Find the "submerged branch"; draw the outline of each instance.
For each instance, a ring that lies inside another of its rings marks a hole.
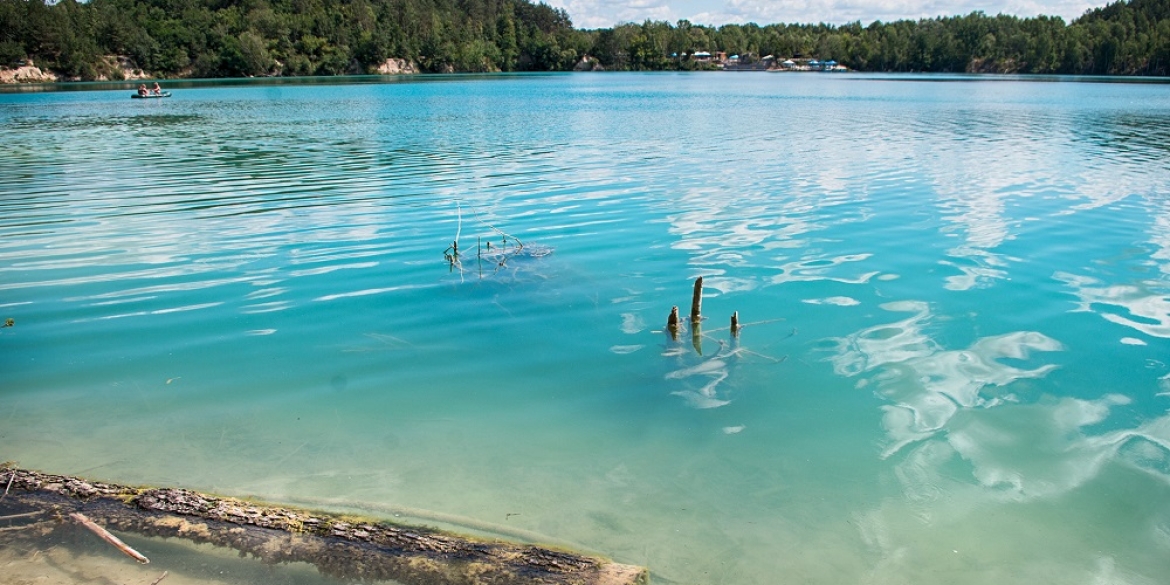
[[[520,239],[499,229],[483,220],[475,209],[472,209],[473,213],[476,217],[478,221],[487,227],[505,238],[505,243],[509,238],[516,242],[518,249],[523,249],[523,244]]]
[[[69,516],[86,528],[93,532],[102,539],[116,548],[124,554],[132,558],[142,564],[149,564],[149,559],[123,542],[117,537],[79,512],[74,512]]]
[[[0,521],[5,521],[38,516],[44,513],[43,511],[32,511],[34,512],[21,513],[3,516],[0,516]]]
[[[9,532],[37,528],[41,528],[52,525],[54,522],[50,520],[24,525],[6,527],[0,528],[0,533]]]
[[[735,317],[736,328],[740,331],[748,327],[785,321],[787,319],[781,318],[770,319],[745,323],[738,322],[738,314],[736,311]],[[719,328],[710,329],[708,332],[712,333],[722,331],[729,330],[729,327],[721,327]],[[795,333],[795,328],[793,333],[783,339],[791,338]]]

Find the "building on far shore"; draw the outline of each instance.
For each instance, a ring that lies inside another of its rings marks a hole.
[[[720,51],[713,53],[706,51],[696,51],[689,54],[690,59],[697,63],[708,65],[726,71],[828,71],[837,72],[849,70],[845,67],[839,64],[834,60],[821,61],[814,58],[806,58],[799,56],[778,61],[776,57],[770,54],[763,57],[758,57],[752,53],[736,54],[728,56],[725,52]],[[687,59],[689,55],[675,53],[669,56],[674,59]]]
[[[806,71],[829,72],[843,72],[848,71],[848,68],[833,60],[820,61],[816,59],[809,59],[797,58],[795,59],[786,59],[780,62],[773,67],[769,67],[768,71]]]

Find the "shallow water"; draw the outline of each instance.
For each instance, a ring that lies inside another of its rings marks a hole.
[[[321,575],[314,567],[306,563],[266,564],[238,556],[234,551],[205,544],[199,546],[180,539],[147,538],[122,534],[125,543],[136,550],[150,550],[150,564],[140,564],[126,557],[81,526],[41,516],[38,523],[52,526],[51,530],[38,531],[38,525],[0,520],[0,528],[19,529],[0,534],[0,564],[5,585],[71,584],[214,585],[245,585],[263,583],[287,585],[343,585],[350,582]]]
[[[16,323],[0,331],[0,458],[46,471],[368,511],[441,524],[495,525],[499,534],[543,539],[650,567],[656,583],[1158,583],[1170,569],[1170,99],[1166,84],[1089,83],[1011,78],[750,74],[576,75],[437,77],[388,83],[190,86],[166,100],[129,100],[127,90],[0,94],[0,132],[6,171],[0,210],[0,316]],[[704,276],[702,351],[661,331],[673,304],[687,312],[695,277]],[[476,258],[477,243],[505,246],[505,237],[528,248],[503,260]],[[726,329],[733,310],[748,324],[736,342]],[[452,265],[443,252],[457,238],[463,255]]]

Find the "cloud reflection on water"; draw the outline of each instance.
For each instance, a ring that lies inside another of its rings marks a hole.
[[[994,280],[1007,278],[1008,263],[1004,257],[992,251],[1011,238],[1011,231],[1004,217],[1004,199],[1008,196],[981,181],[968,181],[963,184],[978,185],[981,192],[964,196],[955,194],[953,199],[944,197],[942,205],[945,218],[955,225],[945,232],[953,233],[961,231],[965,233],[964,242],[948,250],[947,254],[953,260],[941,260],[940,264],[957,268],[962,274],[947,277],[945,287],[950,290],[967,290],[989,286]]]
[[[890,402],[883,406],[883,425],[890,440],[882,455],[888,458],[918,443],[898,466],[898,474],[912,493],[919,488],[909,484],[936,485],[935,479],[923,480],[924,467],[937,467],[954,455],[971,464],[974,479],[1004,497],[1022,499],[1064,492],[1092,478],[1107,459],[1125,460],[1170,482],[1170,416],[1159,417],[1132,428],[1091,435],[1084,430],[1105,420],[1113,407],[1131,403],[1128,397],[1112,393],[1095,400],[1064,398],[1025,405],[1010,391],[1012,384],[1027,379],[1042,378],[1057,367],[1051,363],[1025,368],[1007,365],[999,360],[1029,361],[1033,352],[1062,351],[1061,343],[1038,332],[1021,331],[978,339],[966,350],[946,350],[925,332],[933,315],[926,303],[908,301],[882,305],[884,310],[914,313],[904,320],[873,326],[837,340],[837,354],[830,358],[837,374],[851,377],[870,374],[856,384],[863,389],[875,383],[874,394]],[[1135,444],[1141,448],[1123,448]]]
[[[706,276],[705,287],[721,293],[752,291],[768,284],[829,279],[857,283],[866,281],[877,273],[867,273],[854,278],[828,278],[823,276],[838,264],[866,260],[871,254],[858,254],[829,257],[814,252],[793,261],[783,254],[777,256],[784,263],[777,267],[781,273],[770,279],[742,276],[761,264],[773,261],[766,254],[787,250],[806,251],[814,241],[811,234],[861,221],[867,213],[857,206],[861,198],[828,169],[802,170],[780,167],[764,160],[746,172],[742,166],[736,166],[736,173],[750,172],[753,176],[736,179],[745,189],[731,198],[722,186],[715,188],[696,187],[682,194],[677,201],[671,201],[673,212],[667,216],[673,240],[670,247],[689,253],[689,263],[698,269],[693,274]]]
[[[1103,318],[1111,322],[1128,327],[1154,337],[1170,338],[1170,294],[1159,292],[1167,289],[1167,283],[1155,281],[1145,281],[1134,284],[1110,285],[1091,277],[1079,276],[1064,272],[1059,272],[1053,277],[1073,288],[1080,301],[1076,310],[1099,313]],[[1094,306],[1102,305],[1116,307],[1126,310],[1129,316],[1104,311],[1094,311]]]
[[[1033,351],[1058,351],[1062,349],[1059,342],[1040,333],[1023,331],[979,339],[965,350],[946,350],[925,332],[933,315],[925,302],[905,301],[881,305],[887,311],[913,313],[910,317],[897,322],[873,326],[837,340],[838,352],[831,360],[838,375],[853,376],[872,371],[877,394],[893,403],[883,407],[885,414],[883,422],[892,444],[885,449],[884,456],[888,457],[908,444],[928,438],[946,427],[950,420],[962,409],[993,407],[1014,397],[1002,390],[1017,380],[1042,377],[1056,367],[1049,364],[1030,369],[1013,367],[998,361],[1005,358],[1027,360]],[[862,379],[858,386],[869,386],[870,380]]]
[[[1164,277],[1170,277],[1170,201],[1162,201],[1160,206],[1153,212],[1153,224],[1150,230],[1150,242],[1156,249],[1151,255],[1151,261],[1155,263]]]
[[[1063,351],[1060,342],[1036,331],[1019,331],[976,339],[966,350],[947,350],[928,333],[933,315],[927,302],[907,301],[882,305],[886,311],[911,313],[902,320],[871,326],[839,339],[831,361],[838,375],[858,378],[857,388],[870,388],[887,403],[881,406],[887,441],[881,456],[891,461],[902,498],[887,498],[877,508],[856,516],[863,541],[880,555],[866,582],[877,583],[925,582],[939,571],[977,572],[992,581],[1020,579],[1022,574],[1057,576],[1053,582],[1082,582],[1087,572],[1108,583],[1150,583],[1144,576],[1127,572],[1112,553],[1133,546],[1131,534],[1101,535],[1094,558],[1083,558],[1077,532],[1092,529],[1096,511],[1080,509],[1056,524],[1044,515],[1049,507],[1009,507],[1025,501],[1052,500],[1059,509],[1069,497],[1106,510],[1118,496],[1096,491],[1116,489],[1113,482],[1080,496],[1071,496],[1098,478],[1109,465],[1121,465],[1148,475],[1164,486],[1170,485],[1170,414],[1118,429],[1115,411],[1132,403],[1128,396],[1112,393],[1093,399],[1045,395],[1026,403],[1012,388],[1046,376],[1057,366],[1038,362],[1033,353]],[[1154,501],[1130,503],[1151,531],[1165,530],[1166,510]],[[1049,556],[1042,560],[1027,555],[1036,538],[1045,540]],[[997,568],[978,566],[980,556],[992,554]],[[982,540],[992,530],[1000,534],[1002,542],[993,544]],[[1032,362],[1029,366],[1009,365],[1003,361]],[[1073,558],[1058,560],[1067,549]],[[991,576],[1004,570],[1004,580]],[[1153,496],[1159,488],[1147,486]],[[1142,527],[1118,520],[1124,526]]]

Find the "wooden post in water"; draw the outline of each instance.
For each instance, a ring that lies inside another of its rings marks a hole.
[[[702,287],[703,277],[699,276],[695,281],[690,315],[692,336],[692,344],[698,354],[702,356],[701,339],[702,335],[701,328],[701,313]]]
[[[677,340],[680,325],[679,320],[679,310],[677,306],[673,306],[670,314],[668,318],[667,327],[668,332],[670,333],[673,339]]]
[[[734,311],[731,317],[730,332],[733,338],[738,336],[740,331],[740,327],[738,315],[738,311]]]
[[[690,316],[693,325],[701,320],[701,312],[703,277],[699,276],[695,281]]]

